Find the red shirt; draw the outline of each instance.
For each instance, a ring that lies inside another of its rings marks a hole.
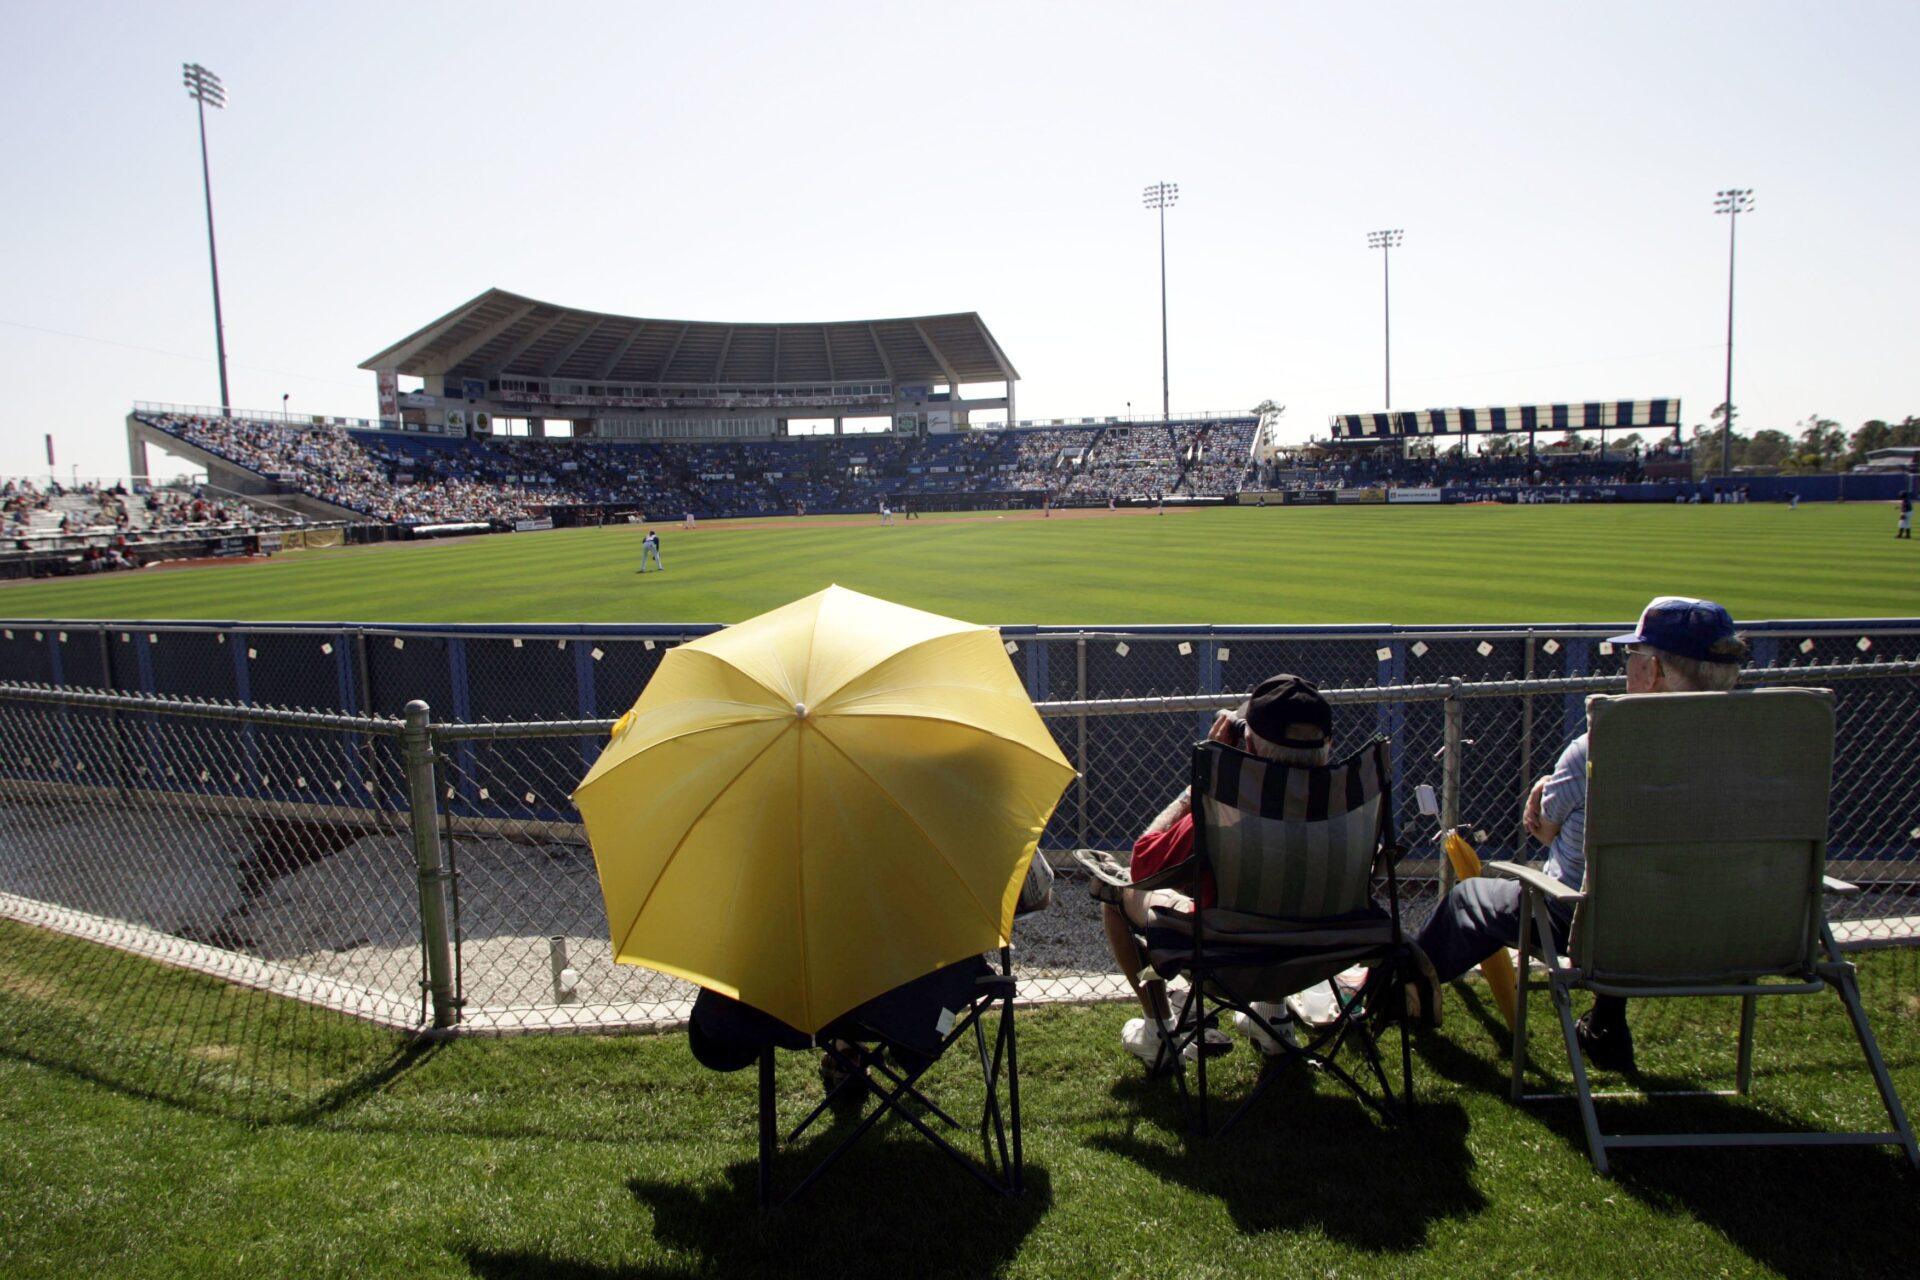
[[[1167,867],[1177,865],[1193,856],[1193,817],[1189,811],[1162,831],[1144,834],[1135,841],[1130,869],[1131,879],[1137,882]],[[1215,906],[1215,887],[1209,875],[1201,880],[1198,896],[1202,908]]]

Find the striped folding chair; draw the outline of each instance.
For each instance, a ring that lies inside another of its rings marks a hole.
[[[1336,764],[1318,768],[1283,765],[1212,740],[1195,745],[1192,764],[1194,852],[1198,870],[1213,877],[1217,893],[1214,907],[1152,905],[1142,935],[1154,982],[1184,973],[1192,991],[1174,1027],[1159,1027],[1189,1120],[1200,1133],[1208,1129],[1207,1057],[1196,1054],[1196,1086],[1189,1092],[1182,1052],[1220,1011],[1243,1013],[1290,1058],[1301,1059],[1342,1083],[1390,1123],[1411,1103],[1411,1051],[1404,1023],[1401,1030],[1401,1087],[1397,1097],[1381,1059],[1368,1007],[1379,1010],[1397,995],[1410,958],[1400,925],[1388,741],[1378,738]],[[1375,968],[1361,1001],[1348,1000],[1334,988],[1337,1017],[1296,1046],[1252,1006],[1301,993],[1359,963]],[[1220,1129],[1231,1128],[1279,1073],[1269,1070]],[[1337,1059],[1351,1045],[1363,1061],[1357,1075]],[[1375,900],[1376,884],[1386,888],[1387,907]]]

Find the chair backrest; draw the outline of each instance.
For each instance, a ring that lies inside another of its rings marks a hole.
[[[1195,746],[1192,788],[1196,854],[1214,875],[1218,908],[1234,912],[1301,920],[1341,916],[1371,904],[1370,876],[1382,841],[1389,746],[1384,739],[1371,742],[1338,763],[1319,768],[1284,765],[1210,740]]]
[[[1572,942],[1573,962],[1592,977],[1631,982],[1713,982],[1809,971],[1818,939],[1834,736],[1832,693],[1824,689],[1767,689],[1729,692],[1590,696],[1585,891]]]

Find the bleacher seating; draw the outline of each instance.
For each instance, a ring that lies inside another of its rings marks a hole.
[[[271,480],[386,523],[415,524],[474,521],[505,522],[555,507],[628,507],[662,518],[689,512],[708,517],[875,510],[879,504],[1019,495],[1069,502],[1148,498],[1173,492],[1224,497],[1241,487],[1255,424],[1253,420],[979,431],[916,437],[877,435],[679,443],[513,438],[463,439],[211,417],[142,414],[141,421]]]

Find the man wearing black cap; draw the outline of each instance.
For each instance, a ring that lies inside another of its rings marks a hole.
[[[1733,688],[1748,651],[1727,611],[1710,600],[1661,596],[1648,604],[1635,631],[1608,641],[1625,658],[1628,693],[1721,691]],[[1516,881],[1477,876],[1460,882],[1438,906],[1416,940],[1443,983],[1457,979],[1501,948],[1517,942],[1522,892]],[[1588,740],[1583,732],[1565,747],[1552,772],[1535,782],[1525,803],[1523,818],[1529,833],[1549,848],[1544,870],[1577,891],[1583,886]],[[1632,1070],[1633,1050],[1622,997],[1597,996],[1592,1010],[1580,1019],[1576,1028],[1582,1049],[1594,1064],[1607,1069]],[[1558,946],[1564,948],[1572,909],[1549,903]]]
[[[1237,710],[1218,712],[1208,738],[1284,764],[1317,767],[1329,764],[1332,738],[1331,708],[1312,683],[1290,674],[1276,674],[1261,682]],[[1155,1016],[1171,1022],[1164,986],[1143,987],[1136,977],[1148,964],[1134,940],[1131,926],[1145,927],[1148,907],[1183,905],[1196,896],[1202,908],[1215,905],[1215,889],[1209,877],[1174,889],[1124,891],[1121,904],[1103,906],[1104,926],[1115,958],[1149,1016],[1128,1021],[1123,1028],[1123,1045],[1150,1063],[1156,1062],[1161,1045]],[[1134,882],[1190,859],[1194,847],[1190,791],[1183,789],[1135,842],[1129,871]],[[1285,1034],[1289,1034],[1285,1006],[1261,1007],[1260,1013]],[[1225,1052],[1232,1044],[1221,1031],[1210,1029],[1206,1034],[1207,1053]],[[1278,1046],[1261,1046],[1279,1052]]]

